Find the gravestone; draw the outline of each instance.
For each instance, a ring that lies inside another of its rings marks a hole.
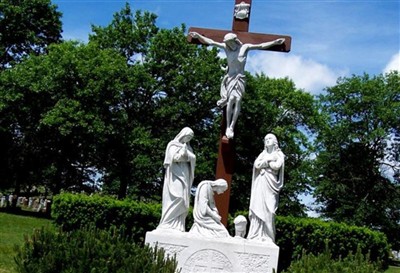
[[[23,200],[22,204],[23,204],[24,207],[27,207],[28,203],[28,198],[24,197]]]
[[[40,212],[45,208],[45,199],[40,199],[38,203],[37,210],[35,211]]]
[[[17,200],[16,206],[19,207],[23,206],[22,205],[23,199],[25,197],[18,197]]]
[[[51,210],[52,202],[51,200],[46,199],[45,204],[45,213],[49,215],[51,214]]]
[[[13,201],[14,196],[10,194],[8,197],[8,201],[9,205],[11,205]]]
[[[33,201],[32,209],[35,210],[37,210],[40,204],[40,200],[38,198],[34,198]]]

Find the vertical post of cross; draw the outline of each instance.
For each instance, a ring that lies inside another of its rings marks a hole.
[[[229,33],[235,33],[242,43],[257,44],[273,41],[277,39],[282,39],[285,41],[278,45],[261,49],[282,52],[289,52],[291,45],[291,37],[286,35],[252,33],[248,32],[250,19],[251,5],[251,0],[235,0],[235,5],[233,15],[233,19],[232,30],[223,30],[189,27],[189,33],[196,32],[217,42],[222,43],[225,35]],[[219,148],[216,171],[216,179],[222,178],[226,180],[228,184],[228,190],[223,193],[223,194],[215,196],[216,205],[222,218],[221,221],[226,227],[227,225],[229,206],[230,192],[232,181],[232,177],[234,169],[235,150],[234,139],[225,137],[227,124],[226,123],[226,108],[224,106],[219,143]],[[188,38],[188,43],[202,44],[201,40],[194,38],[189,35]]]
[[[234,139],[229,139],[225,136],[226,124],[226,107],[224,107],[223,112],[223,117],[221,123],[221,128],[219,142],[219,147],[217,163],[216,170],[216,179],[222,178],[226,180],[228,185],[228,189],[223,193],[219,195],[214,196],[217,207],[221,216],[221,221],[226,227],[227,224],[229,209],[230,192],[231,188],[233,171],[234,171],[235,151]]]
[[[227,124],[226,123],[226,107],[224,107],[220,135],[218,156],[216,170],[216,179],[222,178],[226,180],[228,184],[228,190],[223,193],[223,194],[215,196],[216,205],[221,216],[221,221],[226,227],[228,218],[229,210],[230,193],[234,168],[235,149],[234,140],[226,138],[225,133]],[[235,0],[235,5],[233,14],[232,31],[237,32],[248,32],[249,28],[251,5],[251,0]]]
[[[232,31],[237,32],[248,32],[249,28],[250,15],[251,9],[251,0],[235,0],[235,6],[234,10],[232,27]]]

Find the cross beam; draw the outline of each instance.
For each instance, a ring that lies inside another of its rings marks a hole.
[[[235,33],[240,41],[244,43],[257,44],[264,42],[269,42],[281,38],[285,38],[285,42],[281,45],[277,45],[263,50],[283,52],[289,52],[291,49],[291,37],[286,35],[266,34],[255,33],[234,31],[226,30],[220,30],[194,27],[190,27],[188,32],[196,32],[214,40],[218,42],[222,42],[224,37],[228,33]],[[189,35],[187,39],[189,43],[196,44],[202,44],[198,39],[194,39]]]

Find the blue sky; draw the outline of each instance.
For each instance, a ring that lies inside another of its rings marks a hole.
[[[335,84],[338,77],[343,76],[360,75],[365,72],[371,75],[376,75],[393,69],[400,70],[400,0],[394,0],[290,0],[253,0],[250,24],[250,32],[292,35],[292,50],[288,53],[284,53],[252,51],[249,57],[246,69],[252,73],[263,73],[271,77],[288,77],[294,81],[296,86],[314,94],[322,92],[324,88]],[[181,25],[220,29],[231,29],[234,0],[143,0],[129,1],[107,0],[52,0],[63,14],[63,35],[65,39],[87,40],[92,24],[106,26],[111,22],[113,14],[129,2],[133,10],[139,9],[153,12],[158,15],[157,24],[159,28],[170,28]]]

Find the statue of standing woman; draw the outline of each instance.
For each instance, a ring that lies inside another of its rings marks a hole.
[[[162,215],[158,228],[178,230],[184,232],[185,230],[185,222],[188,211],[190,200],[190,192],[193,182],[196,157],[189,143],[189,142],[194,136],[193,130],[185,126],[173,140],[168,143],[165,154],[164,166],[165,171],[162,200]]]
[[[230,33],[226,34],[222,43],[215,41],[196,32],[190,32],[189,35],[196,39],[199,39],[202,43],[218,47],[224,50],[226,54],[228,67],[227,72],[222,81],[220,92],[221,98],[216,104],[221,107],[227,106],[226,111],[226,120],[227,126],[225,134],[227,138],[232,139],[234,136],[234,129],[241,107],[241,101],[245,88],[245,76],[244,71],[248,53],[250,50],[257,49],[266,49],[276,45],[280,45],[284,43],[285,39],[283,38],[277,39],[273,41],[257,44],[242,43],[234,33]]]
[[[278,143],[276,136],[272,134],[267,134],[264,139],[264,149],[254,162],[251,193],[249,214],[250,224],[249,232],[247,238],[250,239],[257,239],[263,241],[270,241],[275,242],[275,214],[278,207],[279,193],[283,186],[284,178],[284,155],[280,149]]]

